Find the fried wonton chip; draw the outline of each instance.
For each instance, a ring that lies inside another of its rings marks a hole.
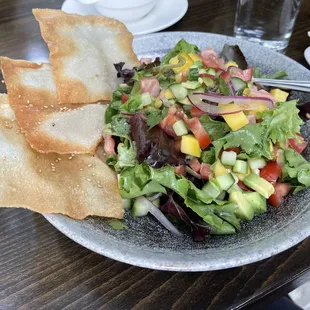
[[[116,77],[116,71],[113,64],[121,62],[125,62],[125,67],[130,68],[138,64],[138,60],[132,49],[132,44],[133,36],[122,23],[114,19],[102,16],[82,16],[75,14],[68,14],[60,10],[40,9],[34,9],[33,12],[40,25],[42,37],[46,42],[50,51],[50,61],[52,65],[59,100],[63,103],[91,103],[103,100],[110,100],[112,96],[112,91],[116,89],[121,80]]]
[[[75,155],[41,154],[32,149],[27,142],[24,135],[20,133],[19,126],[14,119],[14,113],[8,103],[7,95],[0,95],[0,207],[23,207],[39,213],[60,213],[76,219],[82,219],[90,215],[118,218],[122,218],[124,213],[123,204],[118,189],[116,176],[105,163],[96,157],[87,154]]]
[[[83,105],[79,104],[69,105],[59,105],[57,101],[57,95],[50,64],[43,64],[39,65],[32,62],[21,60],[13,60],[2,56],[1,61],[1,66],[8,92],[10,104],[14,111],[18,122],[25,134],[28,141],[33,148],[40,152],[46,153],[53,152],[61,154],[72,153],[90,153],[94,154],[97,146],[102,141],[102,134],[104,127],[104,114],[106,106],[98,104],[91,104]]]

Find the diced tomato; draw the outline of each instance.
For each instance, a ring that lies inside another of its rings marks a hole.
[[[181,81],[183,82],[187,81],[187,78],[188,70],[186,70],[182,72],[181,75]]]
[[[222,72],[220,76],[220,77],[224,79],[227,84],[231,79],[231,77],[229,73],[230,72],[225,71],[226,72]]]
[[[212,174],[211,165],[204,163],[202,163],[200,167],[200,171],[199,172],[203,180],[204,179],[209,180],[210,177],[212,177]]]
[[[174,168],[175,172],[177,175],[181,175],[185,176],[186,175],[185,166],[183,165],[178,165],[180,166],[175,166]]]
[[[151,96],[156,97],[160,94],[160,90],[161,92],[159,81],[155,78],[157,77],[144,77],[140,80],[141,92],[141,93],[145,93],[148,92]]]
[[[126,93],[122,93],[121,98],[121,100],[123,104],[126,103],[129,97]]]
[[[198,117],[198,118],[202,116],[204,114],[201,110],[194,106],[192,106],[190,112],[192,117]]]
[[[175,141],[174,145],[174,149],[178,152],[181,152],[181,139],[176,140],[177,139],[176,138],[180,138],[178,137],[175,138],[176,141]]]
[[[115,152],[115,141],[111,135],[104,135],[104,150],[107,155],[116,155]]]
[[[204,149],[211,143],[211,140],[207,132],[206,132],[198,118],[196,117],[189,119],[185,116],[184,115],[184,120],[186,124],[192,132],[198,141],[201,148]]]
[[[191,169],[196,172],[199,172],[201,165],[198,159],[196,158],[194,158],[190,160],[189,164]]]
[[[260,177],[273,184],[274,183],[276,182],[280,175],[282,170],[282,166],[277,164],[277,162],[275,161],[271,161],[267,162],[267,165],[260,170]]]
[[[249,124],[256,124],[256,118],[254,114],[251,114],[247,115],[247,118],[249,122]]]
[[[215,76],[211,74],[206,73],[202,73],[198,75],[201,77],[208,77],[213,80],[215,79]]]
[[[241,79],[246,82],[250,82],[252,80],[253,74],[253,68],[250,68],[245,70],[241,70],[238,68],[232,68],[230,71],[231,77],[236,77]]]
[[[303,152],[303,151],[306,147],[308,143],[309,142],[305,141],[303,137],[299,134],[297,134],[298,138],[301,142],[300,144],[297,140],[298,139],[288,139],[289,144],[295,151],[299,153]]]
[[[179,107],[177,110],[176,114],[175,115],[180,119],[182,119],[184,115],[184,113],[183,109]]]
[[[237,184],[242,190],[247,191],[252,191],[252,189],[246,186],[243,182],[244,181],[239,180]]]
[[[205,67],[210,68],[216,68],[214,69],[221,68],[225,68],[223,59],[218,58],[218,57],[215,51],[211,48],[206,48],[201,52],[202,62]]]
[[[275,183],[274,186],[275,190],[274,194],[271,195],[268,200],[271,206],[278,207],[283,201],[285,196],[287,196],[291,188],[290,184],[284,183]]]
[[[179,118],[175,115],[177,111],[177,109],[175,106],[171,106],[168,111],[168,113],[166,117],[161,121],[159,125],[164,132],[169,135],[173,137],[176,137],[176,135],[172,127],[175,122],[179,120]]]

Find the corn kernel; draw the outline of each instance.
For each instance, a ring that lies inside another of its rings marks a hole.
[[[161,107],[163,103],[161,99],[157,98],[156,99],[154,104],[155,108],[160,108]]]
[[[285,102],[287,100],[289,93],[286,92],[279,89],[272,89],[270,92],[270,93],[277,101],[278,102]]]
[[[200,157],[201,155],[201,151],[199,143],[197,139],[192,135],[184,135],[183,137],[182,135],[181,146],[181,151],[182,153],[197,157]]]
[[[229,114],[223,115],[223,117],[226,122],[230,128],[234,131],[235,131],[243,127],[249,123],[249,121],[243,112],[237,112],[239,113]],[[232,112],[240,110],[240,107],[236,104],[226,104],[224,105],[220,105],[222,114],[223,113]]]

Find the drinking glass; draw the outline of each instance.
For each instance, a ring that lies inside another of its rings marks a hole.
[[[284,53],[292,33],[296,18],[298,14],[301,4],[301,0],[238,0],[234,31],[237,38],[242,38],[257,43],[275,50]]]

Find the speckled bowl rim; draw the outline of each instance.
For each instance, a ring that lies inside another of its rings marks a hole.
[[[163,250],[139,248],[135,245],[129,246],[121,240],[116,242],[107,236],[101,234],[86,223],[72,219],[62,215],[56,214],[45,214],[44,217],[55,227],[69,238],[83,246],[97,253],[116,260],[133,265],[152,269],[174,271],[204,271],[224,269],[240,266],[259,261],[272,256],[286,250],[300,242],[310,235],[310,210],[308,208],[285,225],[274,234],[268,235],[268,241],[261,244],[261,240],[257,240],[252,243],[247,243],[237,248],[232,249],[226,258],[221,255],[219,255],[221,251],[211,249],[210,253],[195,254],[193,258],[187,253],[172,253]],[[191,35],[200,35],[214,39],[218,39],[229,43],[242,45],[249,48],[259,48],[252,43],[239,40],[232,37],[201,32],[163,32],[135,38],[135,44],[139,44],[139,40],[152,36],[153,39],[161,39],[163,36],[184,37]],[[277,58],[281,57],[285,57],[285,62],[295,66],[299,71],[310,72],[306,68],[287,57],[262,47],[258,47]]]

